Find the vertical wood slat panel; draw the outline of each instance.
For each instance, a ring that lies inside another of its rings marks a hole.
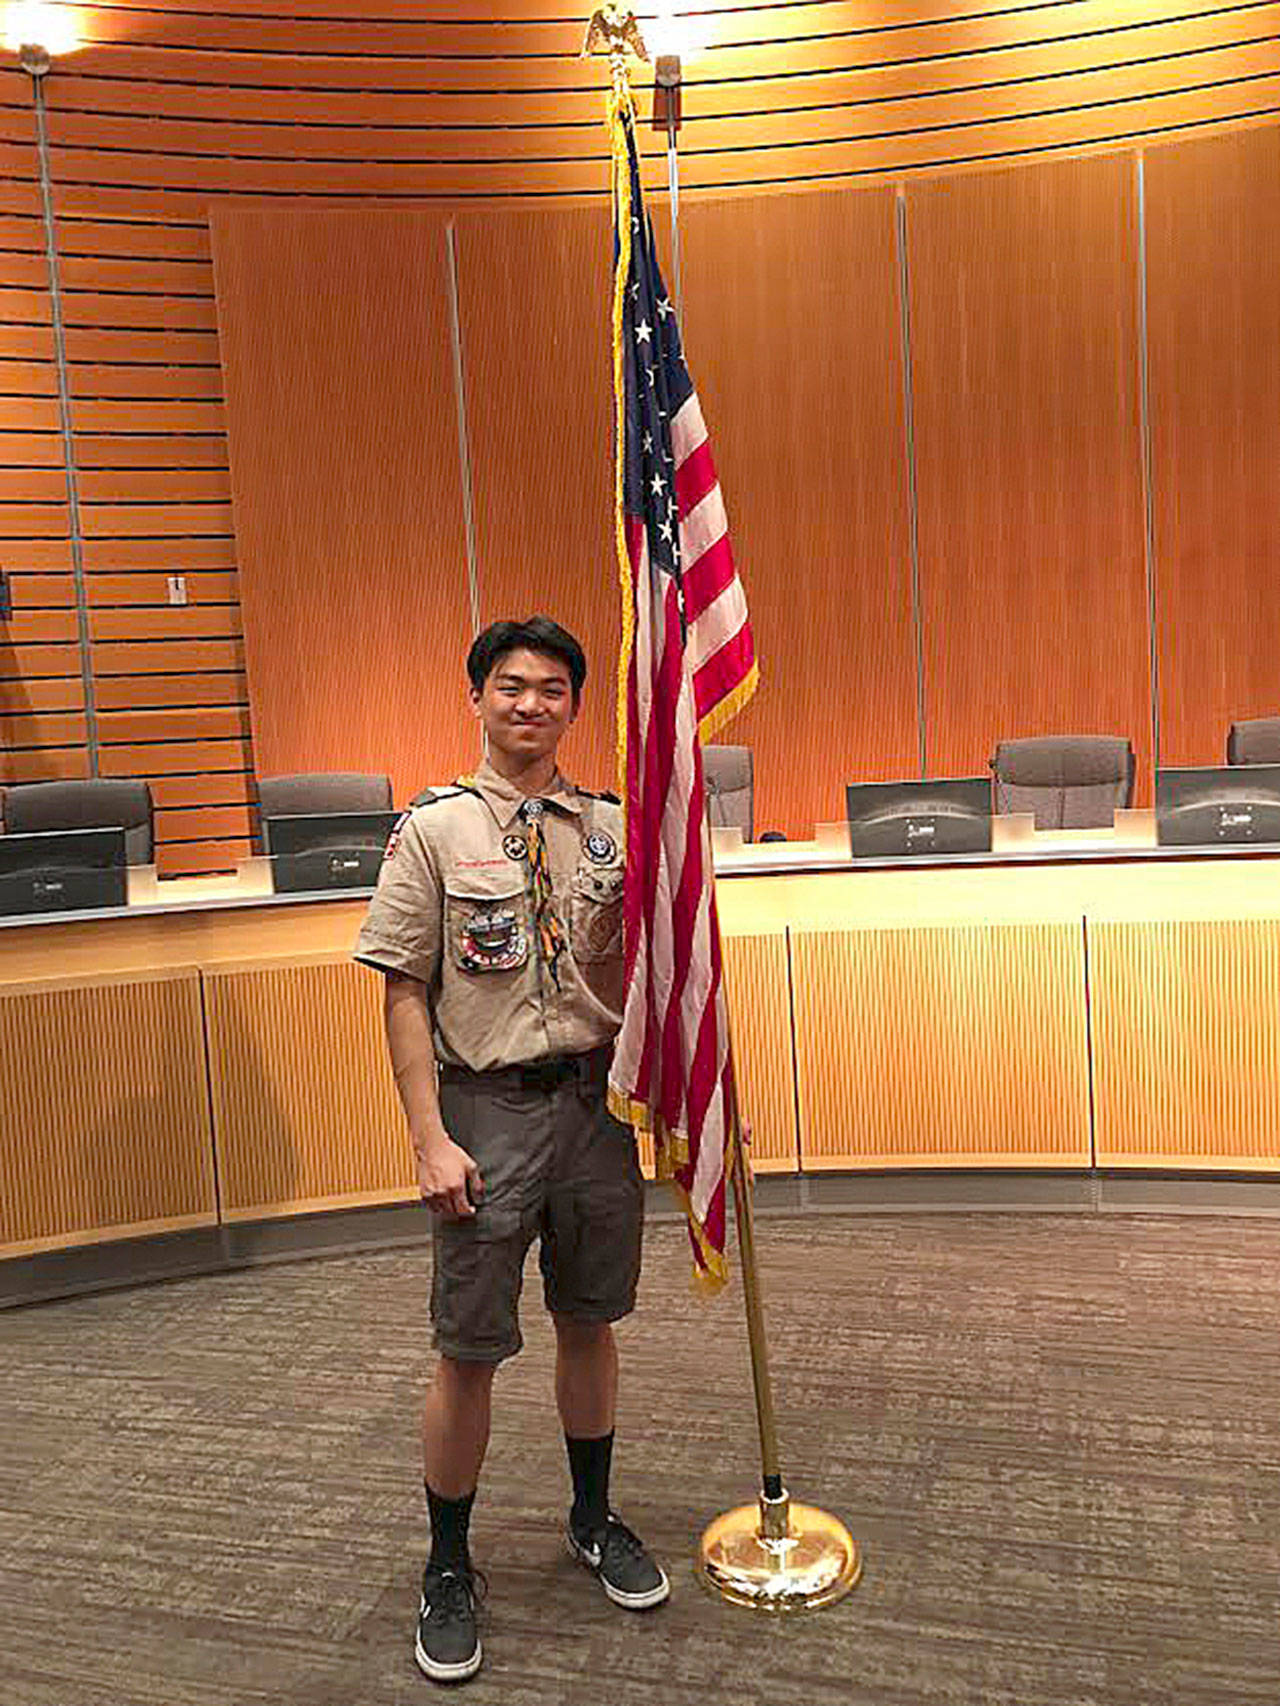
[[[794,1172],[798,1164],[794,1060],[792,1042],[790,975],[786,937],[782,933],[753,936],[725,936],[723,943],[725,984],[743,1115],[752,1128],[751,1161],[756,1172]]]
[[[455,775],[472,761],[476,745],[465,715],[463,661],[470,626],[442,221],[435,216],[220,209],[211,220],[230,434],[232,477],[255,754],[259,775],[335,768],[390,773],[398,800]]]
[[[0,1247],[7,1256],[82,1242],[216,1223],[216,1212],[198,973],[192,970],[116,980],[12,985],[0,992],[0,1060],[4,1061],[5,1094],[0,1100]]]
[[[589,679],[581,715],[565,746],[565,769],[588,786],[614,788],[616,781],[616,679],[620,632],[620,602],[613,530],[612,393],[609,316],[611,266],[609,213],[603,204],[588,208],[462,215],[456,225],[461,325],[466,359],[466,395],[474,494],[480,623],[541,613],[552,616],[580,638],[588,655]]]
[[[1089,932],[1098,1164],[1103,1165],[1220,1169],[1280,1170],[1280,1027],[1274,995],[1280,984],[1280,919],[1259,919],[1093,924]]]
[[[410,1142],[386,1058],[381,1019],[380,980],[345,958],[322,962],[219,967],[205,972],[214,1129],[224,1220],[235,1221],[367,1203],[413,1200],[418,1196]]]
[[[910,185],[907,192],[927,738],[932,775],[983,774],[999,739],[1042,734],[1109,733],[1130,737],[1139,755],[1140,800],[1150,798],[1149,632],[1141,471],[1137,232],[1132,160],[1116,155]]]
[[[915,658],[894,195],[882,189],[691,202],[682,214],[687,340],[691,370],[703,402],[762,664],[756,699],[721,737],[754,750],[757,825],[797,837],[842,814],[843,784],[856,779],[895,779],[918,773]]]
[[[1149,387],[1152,424],[1162,761],[1170,765],[1222,764],[1231,721],[1280,713],[1277,643],[1280,638],[1280,596],[1274,566],[1280,555],[1280,341],[1277,336],[1275,256],[1280,250],[1280,128],[1274,127],[1148,151],[1145,157],[1148,259]]]
[[[916,930],[798,931],[792,934],[801,1163],[806,1170],[915,1166],[1078,1167],[1090,1162],[1090,1125],[1082,931],[1065,923],[1006,926],[943,926]]]

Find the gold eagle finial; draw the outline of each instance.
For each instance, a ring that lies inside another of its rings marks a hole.
[[[602,50],[608,51],[612,59],[622,60],[628,50],[647,63],[649,56],[635,14],[630,8],[607,0],[592,13],[587,25],[580,56],[585,57]]]

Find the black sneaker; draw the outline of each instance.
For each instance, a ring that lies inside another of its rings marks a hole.
[[[415,1659],[422,1672],[434,1681],[444,1683],[461,1681],[477,1673],[482,1661],[482,1650],[477,1631],[475,1578],[470,1570],[452,1571],[428,1565],[424,1573],[422,1595],[415,1646]]]
[[[668,1598],[670,1589],[667,1576],[651,1557],[637,1535],[611,1513],[605,1529],[594,1533],[576,1532],[571,1522],[566,1536],[571,1554],[597,1575],[608,1597],[622,1607],[638,1611],[656,1607]]]

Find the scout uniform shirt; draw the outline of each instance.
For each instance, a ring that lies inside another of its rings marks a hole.
[[[485,762],[473,778],[438,793],[401,819],[389,842],[377,886],[357,941],[355,958],[383,971],[406,974],[424,983],[433,1017],[437,1057],[443,1062],[482,1071],[589,1051],[613,1041],[622,1020],[623,813],[617,803],[576,788],[557,774],[543,796],[540,820],[548,858],[552,903],[564,949],[549,957],[539,915],[529,851],[531,828],[521,812],[528,798]]]

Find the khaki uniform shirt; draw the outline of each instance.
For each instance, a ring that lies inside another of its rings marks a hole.
[[[390,839],[377,886],[357,941],[355,958],[381,970],[409,975],[426,985],[438,1058],[480,1071],[588,1051],[612,1042],[620,1026],[622,1004],[623,815],[619,804],[576,788],[557,774],[545,795],[542,820],[555,908],[567,944],[557,960],[558,983],[540,952],[524,823],[517,813],[527,797],[485,763],[468,785],[441,791],[403,818]]]

